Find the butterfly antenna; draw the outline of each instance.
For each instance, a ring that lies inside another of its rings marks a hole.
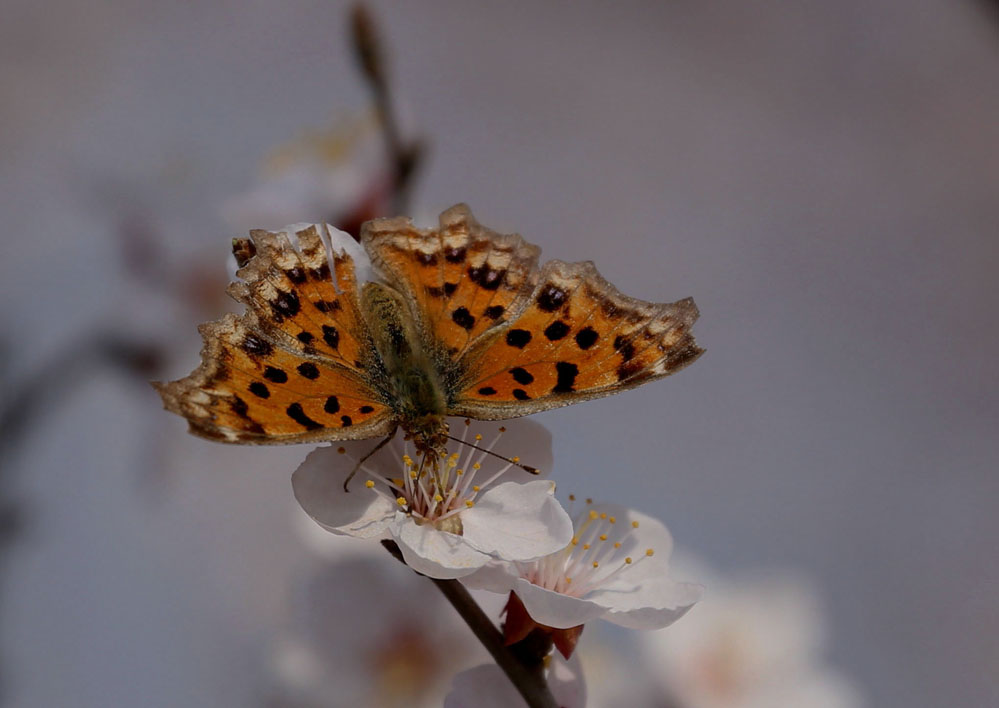
[[[536,475],[541,474],[539,470],[532,466],[523,464],[514,459],[509,458],[470,442],[448,435],[448,439],[470,447],[490,455],[522,469],[532,474]]]
[[[395,435],[395,430],[393,430],[387,437],[382,440],[373,448],[362,457],[355,465],[343,484],[344,491],[349,493],[348,485],[352,479],[367,460],[392,440]]]

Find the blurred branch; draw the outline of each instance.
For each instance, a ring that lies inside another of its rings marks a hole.
[[[403,141],[394,108],[394,100],[388,83],[385,54],[375,21],[366,7],[360,3],[351,10],[351,35],[353,50],[363,76],[371,89],[379,122],[384,136],[392,168],[392,207],[395,215],[403,215],[409,212],[412,181],[425,151],[424,144],[420,140]]]
[[[557,708],[557,704],[548,687],[541,670],[533,670],[505,645],[503,636],[459,581],[428,578],[436,585],[492,656],[531,708]],[[382,544],[396,559],[405,564],[403,557],[396,543],[385,539]],[[540,669],[544,664],[532,661]]]

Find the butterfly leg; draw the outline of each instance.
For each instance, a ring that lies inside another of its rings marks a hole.
[[[343,486],[344,491],[349,493],[348,485],[361,467],[365,462],[393,439],[397,430],[394,427],[391,432],[373,448],[362,457],[356,464],[345,480]]]

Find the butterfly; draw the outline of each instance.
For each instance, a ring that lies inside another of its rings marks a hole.
[[[349,248],[333,248],[334,237],[345,236],[327,226],[311,225],[281,232],[253,231],[250,238],[233,240],[233,252],[240,267],[228,293],[247,308],[241,316],[231,314],[200,327],[204,342],[201,365],[185,379],[156,385],[167,409],[188,419],[192,433],[221,442],[257,444],[309,443],[393,436],[399,427],[421,453],[442,452],[448,437],[447,416],[492,420],[512,418],[616,393],[677,372],[702,354],[690,330],[699,313],[692,299],[658,305],[625,296],[599,275],[592,262],[570,263],[554,260],[539,266],[540,249],[515,234],[498,234],[478,224],[467,207],[461,203],[441,213],[438,229],[417,229],[408,218],[381,218],[363,224],[360,241],[376,277],[363,282]],[[349,241],[359,261],[365,259],[354,241]]]

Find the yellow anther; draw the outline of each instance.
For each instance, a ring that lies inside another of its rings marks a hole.
[[[397,497],[396,502],[400,507],[404,507],[406,504],[406,499],[403,497]]]
[[[503,426],[502,425],[499,429],[500,434],[501,433],[505,433],[506,432],[506,428]]]
[[[460,468],[456,470],[456,475],[460,476],[464,474],[464,473],[463,469],[460,469]]]
[[[574,536],[571,542],[573,546],[578,545],[579,541],[579,538]]]
[[[346,448],[341,446],[342,447],[338,447],[337,452],[340,454],[345,454],[346,452]]]
[[[417,470],[411,470],[409,475],[411,479],[416,479],[418,475],[416,471]]]
[[[601,534],[598,538],[602,541],[606,541],[608,537],[607,534]]]
[[[469,418],[465,418],[467,419],[464,419],[464,423],[466,426],[470,426],[471,421]]]
[[[608,519],[609,523],[613,524],[616,523],[616,517],[612,516],[611,515]]]
[[[376,483],[372,480],[368,480],[365,482],[365,486],[370,489],[374,487]]]
[[[566,576],[565,579],[566,584],[571,584],[572,580],[571,577]]]
[[[473,438],[477,441],[481,441],[482,439],[482,435],[480,434],[476,434]]]
[[[595,561],[592,563],[592,567],[594,568],[598,568],[599,567],[599,563]]]
[[[650,557],[654,555],[654,550],[651,548],[650,548],[646,550],[646,556]]]
[[[467,500],[465,501],[466,507],[471,508],[474,506],[475,502],[471,500]]]
[[[521,460],[520,459],[519,456],[514,456],[510,458],[512,462],[517,463]]]
[[[575,499],[576,499],[574,494],[570,494],[568,498],[570,502],[571,501],[575,501]]]
[[[592,498],[587,498],[586,500],[586,504],[592,504],[593,502]]]
[[[591,510],[589,513],[589,518],[594,520],[598,518],[599,516],[598,512],[594,511],[596,510]]]
[[[614,546],[615,549],[619,549],[621,546],[622,545],[621,542],[616,542],[615,541]]]
[[[443,501],[443,497],[439,494],[435,494],[434,498],[435,502],[439,503]]]
[[[586,550],[590,549],[590,544],[586,543],[588,544],[583,544],[583,549]]]
[[[633,562],[631,557],[627,557],[625,558],[625,562],[626,564],[630,564]]]
[[[477,470],[481,469],[481,465],[477,462],[472,464],[473,469]]]
[[[607,519],[608,517],[608,516],[606,512],[602,512],[600,515],[600,518],[603,519]]]
[[[392,478],[391,480],[394,485],[399,488],[403,487],[404,483],[404,481],[400,478]]]
[[[633,521],[631,525],[632,525],[633,528],[639,528],[639,523],[636,519],[636,521]]]
[[[476,492],[480,491],[480,487],[477,485],[473,485],[472,488],[473,491]]]

